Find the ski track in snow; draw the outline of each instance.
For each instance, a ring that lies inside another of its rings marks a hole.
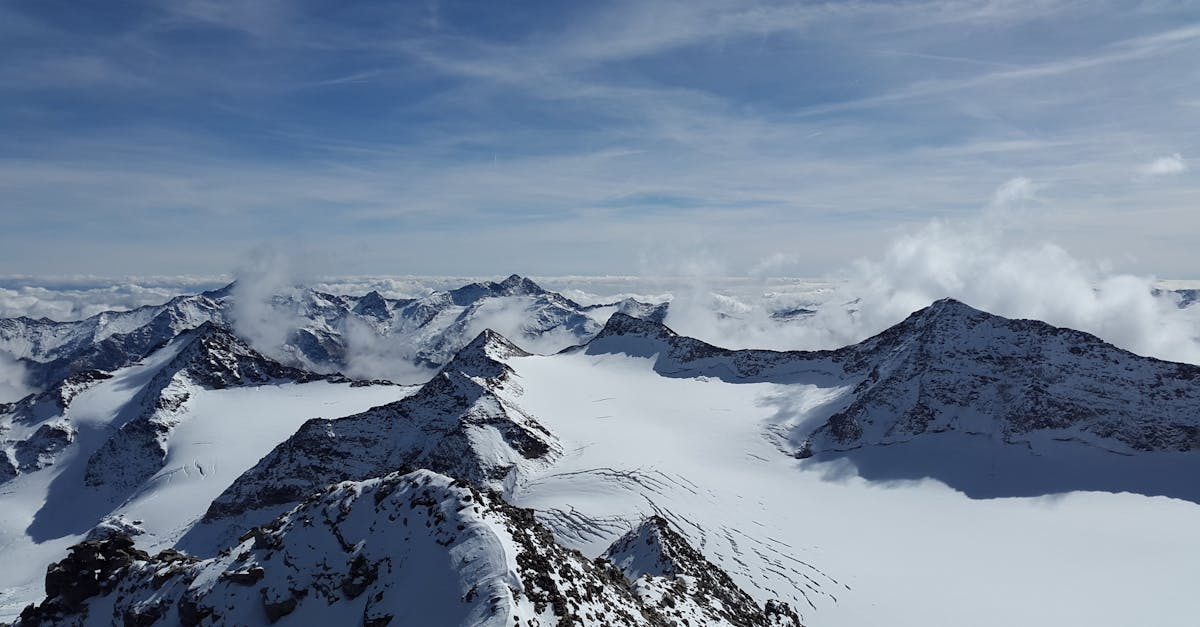
[[[566,455],[555,464],[514,488],[514,504],[535,508],[560,541],[593,557],[645,515],[660,514],[760,602],[772,597],[789,601],[810,625],[830,626],[967,624],[974,625],[1190,625],[1200,602],[1189,588],[1200,579],[1200,544],[1194,541],[1200,507],[1181,500],[1130,494],[1085,492],[1030,498],[971,499],[932,479],[878,484],[860,479],[837,462],[793,459],[777,447],[779,426],[803,424],[808,414],[840,399],[842,389],[663,377],[652,371],[653,358],[577,353],[509,359],[523,393],[513,399],[563,440]],[[595,422],[588,408],[601,398],[611,418]],[[586,407],[577,396],[580,381],[588,388]],[[1111,577],[1119,563],[1123,576]]]

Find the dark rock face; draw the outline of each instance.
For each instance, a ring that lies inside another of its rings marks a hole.
[[[125,535],[115,534],[100,540],[88,540],[73,546],[65,559],[48,566],[45,584],[47,599],[37,606],[29,606],[23,611],[17,625],[24,627],[66,624],[71,617],[78,617],[86,612],[84,604],[90,598],[112,591],[125,568],[137,561],[150,559],[148,554],[135,548],[132,539]]]
[[[590,354],[622,353],[637,356],[656,356],[655,371],[664,376],[675,377],[689,377],[708,376],[735,383],[758,382],[790,383],[801,382],[836,384],[846,376],[833,351],[807,351],[737,350],[724,349],[690,337],[681,336],[666,326],[647,319],[633,317],[618,312],[613,314],[599,334],[580,349]]]
[[[449,296],[456,305],[470,305],[484,297],[507,296],[540,296],[548,293],[538,285],[530,279],[514,274],[499,283],[489,281],[470,284],[450,291]]]
[[[953,431],[998,434],[1004,441],[1019,442],[1040,431],[1117,450],[1152,451],[1190,451],[1200,447],[1200,367],[1141,357],[1117,348],[1089,334],[1029,320],[1011,320],[988,314],[948,298],[914,314],[902,323],[859,344],[836,352],[849,373],[864,375],[846,405],[811,435],[817,450],[842,449],[872,444],[904,441],[924,433]]]
[[[815,314],[816,310],[804,307],[791,308],[778,310],[771,313],[771,318],[776,320],[785,321],[792,321],[806,318]]]
[[[0,484],[10,480],[22,473],[34,472],[53,464],[58,455],[75,440],[76,430],[69,420],[61,418],[67,406],[76,395],[97,381],[110,378],[108,374],[96,371],[85,371],[71,376],[44,392],[29,395],[18,402],[0,405],[0,436],[4,436],[12,425],[30,427],[37,426],[33,433],[20,437],[0,438]]]
[[[52,423],[42,424],[32,436],[15,444],[14,448],[16,467],[21,472],[26,473],[38,470],[45,467],[51,463],[56,455],[74,441],[75,431],[71,424],[62,421]]]
[[[326,379],[330,377],[281,364],[264,356],[248,346],[226,329],[211,323],[206,323],[192,332],[194,338],[164,370],[185,370],[192,379],[202,386],[211,389],[222,389],[230,387],[261,384],[277,381],[305,382]]]
[[[384,297],[377,291],[371,291],[359,299],[351,311],[361,316],[369,316],[378,320],[384,320],[390,317],[390,311],[388,303]]]

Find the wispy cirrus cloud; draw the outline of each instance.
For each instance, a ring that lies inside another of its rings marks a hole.
[[[0,150],[1,226],[18,237],[0,256],[16,272],[71,272],[100,262],[108,273],[136,272],[148,257],[174,272],[227,272],[229,247],[242,251],[269,239],[353,251],[335,259],[343,272],[485,273],[504,262],[523,272],[631,272],[649,249],[694,238],[732,249],[731,272],[747,272],[776,252],[811,274],[837,267],[861,248],[880,245],[890,231],[935,217],[952,217],[986,202],[999,182],[1023,177],[1036,186],[1041,209],[1028,225],[1085,257],[1123,251],[1137,269],[1170,275],[1190,271],[1184,244],[1155,234],[1155,222],[1197,227],[1188,177],[1157,177],[1153,187],[1130,180],[1129,169],[1150,155],[1190,154],[1199,140],[1191,122],[1200,86],[1188,71],[1200,44],[1200,15],[1179,5],[1149,3],[1128,11],[1114,3],[941,1],[835,3],[623,2],[551,7],[362,3],[334,10],[268,0],[235,4],[207,0],[72,16],[34,5],[1,6],[6,61],[0,64],[0,129],[14,139]]]

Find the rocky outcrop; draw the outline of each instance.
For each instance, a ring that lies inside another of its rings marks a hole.
[[[151,558],[148,554],[135,548],[133,540],[127,535],[113,534],[103,538],[86,540],[72,547],[66,558],[49,566],[45,580],[46,599],[38,605],[26,607],[16,625],[25,626],[54,625],[82,625],[87,613],[87,600],[113,592],[131,565],[145,562]]]
[[[205,322],[228,323],[227,300],[230,291],[229,287],[200,294],[177,297],[162,305],[148,306],[124,312],[104,312],[81,321],[67,322],[26,318],[0,319],[0,349],[22,358],[28,372],[30,385],[43,389],[49,389],[71,376],[91,370],[109,372],[135,363],[166,344],[182,331],[194,328]]]

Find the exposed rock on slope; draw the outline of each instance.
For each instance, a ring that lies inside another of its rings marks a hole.
[[[301,288],[268,300],[278,324],[286,325],[286,337],[281,345],[256,347],[278,361],[318,373],[345,370],[350,354],[370,353],[380,341],[387,344],[387,358],[403,358],[431,372],[445,364],[480,331],[496,320],[513,321],[512,337],[548,353],[589,339],[602,327],[586,313],[591,310],[557,293],[545,290],[529,279],[514,275],[500,282],[480,282],[414,299],[389,299],[374,291],[361,296],[337,295]],[[139,361],[183,332],[209,321],[228,328],[237,327],[235,300],[240,296],[233,284],[219,290],[175,298],[162,305],[148,306],[125,312],[105,312],[80,321],[66,322],[25,318],[0,319],[0,349],[20,359],[28,369],[31,386],[47,390],[70,375],[89,370],[112,371]],[[615,305],[621,310],[662,320],[666,307],[629,300]]]
[[[924,433],[954,431],[995,436],[1009,442],[1026,442],[1033,435],[1074,440],[1116,451],[1186,451],[1200,448],[1200,367],[1137,356],[1091,335],[1030,320],[1011,320],[980,311],[948,298],[917,312],[899,324],[863,342],[836,351],[786,352],[723,349],[679,335],[662,325],[616,313],[597,337],[581,349],[593,354],[617,352],[656,358],[655,370],[666,377],[714,376],[730,382],[764,381],[850,387],[828,419],[809,433],[794,433],[801,454],[905,441]]]
[[[221,327],[207,321],[197,329],[183,333],[176,341],[182,344],[174,358],[164,365],[126,409],[132,416],[120,426],[88,460],[84,481],[89,486],[105,486],[119,490],[128,490],[140,485],[161,469],[165,461],[171,432],[186,416],[188,399],[197,388],[215,389],[280,382],[304,382],[331,378],[282,365],[259,354]]]
[[[229,323],[227,311],[230,287],[200,294],[177,297],[162,305],[148,306],[124,312],[105,312],[77,322],[56,322],[44,318],[36,320],[28,318],[0,319],[0,348],[22,359],[27,368],[32,386],[47,389],[75,374],[90,370],[111,371],[135,363],[167,343],[180,332],[197,327],[207,321]]]
[[[697,620],[702,625],[800,625],[800,619],[786,603],[768,600],[765,609],[759,607],[749,595],[736,586],[726,573],[706,559],[697,551],[661,517],[654,515],[617,540],[602,556],[625,575],[642,601],[657,607],[668,620],[683,625]]]
[[[1185,451],[1200,448],[1200,367],[1142,357],[1119,349],[1089,334],[1030,320],[1010,320],[980,311],[947,298],[911,315],[907,320],[855,346],[837,352],[848,372],[866,374],[853,390],[851,401],[810,436],[815,450],[839,450],[866,445],[906,441],[921,434],[950,431],[992,435],[1008,442],[1023,442],[1037,434],[1058,439],[1071,439],[1118,451]]]
[[[648,319],[633,317],[619,312],[612,315],[603,329],[586,345],[568,350],[582,350],[589,354],[604,354],[619,353],[645,357],[655,357],[655,371],[664,376],[677,377],[712,376],[731,382],[749,382],[768,381],[782,383],[813,380],[833,382],[846,374],[836,361],[834,351],[779,351],[751,349],[735,350],[721,348],[694,338],[679,335],[664,325]]]
[[[490,487],[502,488],[527,466],[549,463],[562,449],[554,436],[497,392],[515,384],[509,380],[510,369],[499,359],[526,353],[492,331],[483,332],[413,396],[342,419],[312,419],[216,498],[205,517],[208,521],[235,516],[252,509],[294,502],[332,482],[378,476],[404,466],[427,468]]]
[[[168,551],[152,557],[134,549],[128,537],[118,534],[78,544],[67,559],[51,566],[47,578],[48,600],[25,610],[18,625],[81,625],[83,621],[133,625],[267,625],[294,615],[310,622],[345,625],[458,625],[508,627],[512,625],[726,625],[742,627],[799,625],[786,607],[773,604],[762,611],[737,588],[713,589],[712,583],[733,585],[679,538],[660,532],[674,573],[639,575],[639,594],[634,593],[624,575],[605,560],[592,561],[559,546],[528,510],[511,507],[498,497],[426,470],[334,485],[263,528],[252,530],[236,548],[202,562]],[[646,585],[660,586],[661,593],[646,593]],[[626,555],[633,549],[626,546],[613,554]]]
[[[94,371],[84,371],[65,379],[48,391],[30,395],[14,403],[0,405],[0,484],[21,474],[35,471],[53,464],[57,456],[75,440],[76,429],[69,421],[61,417],[74,396],[96,382],[110,377],[105,373]]]

